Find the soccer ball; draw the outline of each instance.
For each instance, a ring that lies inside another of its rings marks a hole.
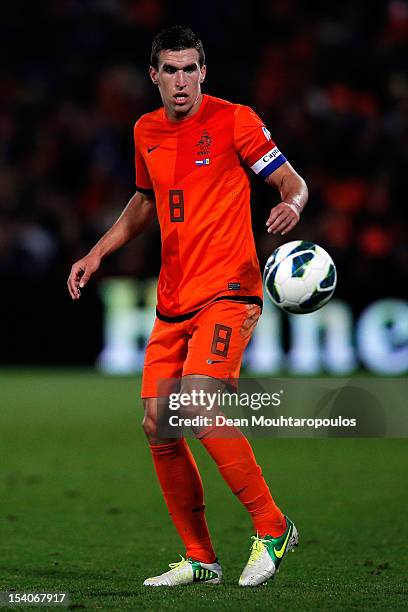
[[[299,314],[312,312],[322,307],[333,295],[337,280],[336,267],[330,255],[320,246],[311,242],[298,240],[284,244],[276,249],[269,258],[265,267],[263,277],[265,289],[274,304],[283,310],[293,313]]]

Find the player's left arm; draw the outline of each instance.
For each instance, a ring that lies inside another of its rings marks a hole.
[[[302,177],[296,172],[289,162],[286,161],[266,178],[265,182],[269,185],[277,189],[280,193],[282,201],[277,205],[272,208],[268,219],[266,223],[268,233],[280,233],[284,235],[293,229],[299,221],[301,213],[308,200],[308,189],[306,184]]]

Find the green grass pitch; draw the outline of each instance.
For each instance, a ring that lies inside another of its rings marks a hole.
[[[279,610],[407,610],[408,545],[407,488],[408,449],[406,440],[351,439],[289,440],[257,439],[252,444],[277,502],[297,524],[301,538],[298,550],[286,558],[276,579],[257,589],[242,589],[236,584],[249,552],[251,529],[250,519],[223,482],[214,464],[195,440],[192,445],[203,476],[210,529],[225,572],[225,583],[220,586],[193,585],[188,587],[148,589],[141,586],[144,578],[165,571],[169,562],[177,561],[183,550],[162,501],[147,446],[140,427],[142,412],[139,397],[140,380],[104,377],[92,372],[4,371],[0,374],[0,590],[33,591],[70,591],[72,608],[157,611],[166,610]]]

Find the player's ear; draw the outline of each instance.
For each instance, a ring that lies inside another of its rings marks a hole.
[[[205,79],[206,73],[206,65],[203,65],[200,69],[200,83],[203,83]]]
[[[152,81],[156,86],[158,83],[157,77],[158,75],[158,71],[152,66],[150,66],[149,71],[149,72],[150,77]]]

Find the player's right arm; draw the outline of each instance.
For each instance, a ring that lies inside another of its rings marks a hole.
[[[144,230],[155,216],[155,202],[151,195],[136,191],[118,219],[114,224],[102,237],[87,255],[73,264],[67,283],[70,295],[73,300],[79,299],[81,295],[81,289],[86,285],[90,278],[98,269],[103,259],[110,254],[114,252],[133,239]]]

